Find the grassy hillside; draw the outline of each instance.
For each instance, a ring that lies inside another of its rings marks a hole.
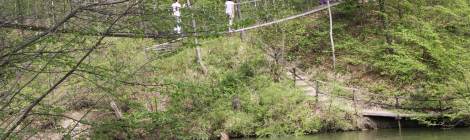
[[[102,62],[105,67],[112,67],[116,66],[122,68],[116,71],[127,71],[133,69],[139,69],[134,75],[129,76],[117,75],[111,77],[118,79],[133,79],[145,83],[153,83],[162,84],[161,86],[151,87],[125,86],[115,87],[113,98],[122,104],[122,108],[128,108],[123,119],[119,120],[112,116],[92,120],[97,123],[91,134],[92,138],[140,138],[153,137],[185,139],[190,138],[212,138],[220,136],[222,132],[234,136],[269,136],[294,134],[299,135],[313,133],[323,130],[336,130],[353,129],[352,120],[342,119],[348,112],[341,112],[335,107],[331,108],[331,112],[319,114],[313,111],[323,108],[315,104],[314,99],[305,95],[301,90],[294,88],[292,81],[285,77],[278,83],[273,82],[270,69],[271,63],[263,51],[257,46],[249,45],[236,38],[229,37],[204,40],[201,44],[203,49],[203,59],[209,74],[204,75],[195,61],[195,53],[193,48],[183,48],[174,53],[158,56],[152,53],[142,54],[140,48],[126,53],[117,53],[111,58],[118,58],[119,63],[115,65],[110,62]],[[127,40],[129,41],[117,41],[116,47],[112,48],[107,52],[118,52],[122,49],[133,50],[133,44],[146,44],[145,41]],[[112,111],[106,106],[108,102],[103,102],[102,109],[107,112]],[[154,58],[160,58],[149,62],[142,68],[137,67]]]
[[[417,99],[442,99],[456,97],[460,98],[469,96],[470,66],[470,33],[469,29],[470,25],[469,2],[464,0],[454,0],[442,2],[413,1],[409,0],[401,1],[391,0],[380,4],[380,1],[361,4],[354,2],[349,2],[334,8],[334,35],[336,43],[337,67],[336,72],[340,73],[338,79],[343,86],[355,86],[379,94],[394,96],[411,96]],[[330,81],[334,79],[332,66],[330,42],[328,34],[328,23],[327,14],[323,13],[314,17],[291,23],[285,27],[288,44],[288,59],[303,68],[308,72],[312,74],[310,78]],[[447,113],[453,114],[468,110],[458,101],[450,101],[444,106],[457,108]],[[436,107],[436,103],[410,103],[410,106]]]

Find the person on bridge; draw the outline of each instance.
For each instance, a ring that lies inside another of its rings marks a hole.
[[[232,32],[233,30],[232,28],[234,16],[235,16],[235,3],[231,0],[227,0],[225,3],[225,12],[227,15],[229,19],[229,32]]]
[[[179,0],[174,0],[174,3],[170,6],[172,7],[173,15],[176,19],[176,27],[174,29],[175,32],[179,34],[181,34],[181,22],[182,22],[181,18],[181,14],[180,10],[182,7],[180,3],[179,4]],[[184,4],[183,6],[185,6]]]

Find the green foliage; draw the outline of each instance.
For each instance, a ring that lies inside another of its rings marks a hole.
[[[266,48],[276,56],[282,55],[282,59],[300,63],[302,68],[323,70],[331,68],[328,32],[328,21],[324,13],[299,20],[295,20],[269,27],[250,35],[254,46],[250,46],[232,37],[206,39],[202,42],[203,60],[210,72],[205,76],[200,72],[194,58],[193,44],[188,40],[178,45],[184,46],[171,53],[156,56],[142,51],[144,47],[151,46],[156,41],[150,40],[107,38],[104,45],[92,54],[67,81],[50,96],[45,99],[47,103],[35,108],[35,112],[58,114],[68,111],[67,105],[74,106],[69,100],[61,100],[68,97],[75,100],[89,100],[97,102],[90,106],[70,109],[98,108],[109,111],[107,101],[116,100],[128,108],[123,119],[118,120],[111,117],[98,118],[91,134],[93,139],[139,139],[150,138],[173,139],[212,139],[224,132],[237,136],[259,136],[302,135],[324,130],[347,130],[353,128],[351,114],[335,106],[324,112],[319,113],[312,111],[319,108],[301,91],[292,87],[292,83],[284,77],[281,63],[272,64],[265,57]],[[458,97],[463,100],[442,102],[444,107],[454,107],[446,112],[451,119],[469,118],[469,102],[470,60],[470,3],[465,0],[434,1],[418,0],[389,0],[377,6],[375,0],[361,6],[351,0],[334,9],[334,37],[337,42],[338,68],[339,74],[352,75],[350,79],[343,79],[345,83],[352,81],[377,94],[392,95],[409,95],[413,98],[420,99],[450,97]],[[24,77],[29,78],[43,67],[48,71],[67,71],[75,65],[79,57],[96,41],[96,37],[54,34],[45,38],[20,52],[55,51],[72,51],[65,53],[37,53],[9,57],[12,61],[0,70],[1,97],[10,88],[15,88],[26,80],[15,81],[18,72],[25,72]],[[172,0],[156,1],[148,0],[138,6],[143,15],[131,16],[115,31],[130,32],[138,34],[153,32],[171,32],[175,22],[169,9]],[[195,0],[192,9],[186,8],[182,9],[183,30],[188,33],[193,30],[189,21],[194,18],[198,25],[197,30],[203,37],[227,29],[227,18],[223,11],[223,1]],[[235,27],[239,28],[258,23],[274,20],[303,11],[315,5],[314,1],[293,0],[289,1],[262,1],[256,5],[243,5],[242,18],[236,20]],[[9,18],[38,16],[52,23],[74,6],[64,1],[53,4],[26,0],[7,0],[0,7],[0,15]],[[19,111],[50,87],[64,72],[40,74],[36,81],[25,87],[6,111],[0,113],[0,118],[12,117],[11,112]],[[23,33],[1,29],[0,34],[1,47],[15,45],[22,41]],[[162,103],[162,95],[171,98],[165,111],[148,111],[146,103],[155,104]],[[435,108],[439,103],[407,101],[404,106]],[[87,28],[92,33],[103,29],[102,23],[96,23]],[[328,80],[330,71],[325,70],[314,77]],[[333,91],[338,94],[348,94],[335,86]],[[91,19],[101,19],[96,15],[87,13]],[[17,68],[28,64],[30,71]],[[234,102],[239,102],[241,107],[234,110]],[[349,67],[364,67],[360,71]],[[75,18],[76,23],[88,25]],[[48,120],[48,117],[36,117],[41,120]],[[160,97],[147,97],[157,93]],[[11,51],[9,47],[0,54]],[[46,18],[53,15],[56,19]]]
[[[330,131],[334,132],[341,131],[354,130],[354,123],[355,119],[353,114],[349,112],[341,109],[345,107],[333,106],[329,108],[327,113],[326,113],[322,116],[321,125],[322,130],[326,131]]]
[[[320,119],[312,113],[312,105],[314,101],[305,97],[302,92],[297,91],[293,91],[287,88],[279,86],[287,83],[280,83],[267,88],[260,91],[260,100],[259,104],[261,105],[257,113],[258,114],[263,116],[261,122],[262,127],[257,130],[256,134],[260,136],[274,136],[294,134],[297,135],[302,135],[317,132],[320,128]]]
[[[381,4],[371,1],[366,4],[358,4],[354,2],[349,2],[334,8],[334,36],[336,41],[337,57],[339,72],[348,75],[352,75],[352,79],[345,82],[352,81],[369,89],[374,93],[388,95],[410,95],[416,98],[425,99],[435,98],[456,97],[467,95],[468,91],[463,85],[467,84],[465,80],[469,77],[468,72],[470,68],[470,54],[468,48],[470,44],[468,33],[469,21],[469,2],[464,0],[452,0],[444,2],[437,2],[406,0],[402,1],[392,0],[383,2],[384,9],[380,9]],[[289,46],[296,46],[289,49],[291,57],[307,68],[329,68],[331,54],[328,41],[328,19],[319,17],[318,21],[303,20],[308,24],[300,28],[297,33],[289,34],[290,38],[300,38]],[[432,108],[438,105],[434,102],[424,103],[420,102],[414,102],[407,105]],[[415,93],[417,88],[425,88],[423,92]],[[386,39],[388,35],[392,42],[388,45]],[[323,72],[313,77],[321,77],[327,72]],[[453,106],[452,102],[446,102],[444,106]],[[454,110],[446,113],[457,113],[460,111]],[[355,69],[342,69],[353,67]],[[356,69],[360,66],[364,69]]]
[[[228,38],[230,43],[224,44],[222,39],[209,40],[203,43],[204,54],[209,52],[213,55],[204,57],[210,72],[208,76],[201,75],[191,70],[198,67],[186,59],[193,58],[193,50],[185,50],[173,56],[159,60],[153,63],[153,68],[165,73],[160,79],[173,83],[169,91],[160,91],[171,98],[171,102],[166,111],[158,112],[149,112],[143,107],[133,107],[136,111],[127,113],[122,120],[108,119],[100,120],[93,133],[93,138],[114,138],[119,137],[131,139],[149,137],[158,137],[164,139],[208,139],[216,137],[222,132],[226,132],[233,136],[260,136],[301,135],[318,132],[322,127],[320,118],[313,113],[314,100],[291,86],[291,81],[284,80],[279,83],[274,83],[266,72],[268,65],[260,50],[246,46],[235,39]],[[233,108],[233,103],[236,96],[239,100],[241,107],[237,110]],[[181,65],[160,65],[163,63],[177,63]],[[221,62],[220,58],[227,58]],[[211,45],[219,43],[223,45]],[[143,104],[137,101],[129,101]],[[245,48],[240,51],[239,47]]]

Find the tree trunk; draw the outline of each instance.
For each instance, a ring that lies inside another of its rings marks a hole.
[[[51,0],[51,4],[49,9],[51,13],[52,19],[52,24],[50,25],[54,25],[57,21],[55,7],[54,0]]]
[[[336,66],[336,62],[335,45],[333,35],[333,21],[332,17],[331,6],[329,0],[327,0],[328,9],[329,19],[329,27],[330,25],[329,33],[331,46],[332,52],[333,70],[334,74],[334,78],[333,83],[331,89],[332,90],[331,94],[335,93],[334,92],[337,77]],[[332,98],[330,98],[329,107],[328,106],[328,110],[329,112],[332,105]]]
[[[147,33],[147,30],[145,22],[145,13],[146,15],[145,3],[141,3],[140,5],[139,3],[139,10],[141,10],[141,12],[140,19],[141,17],[140,22],[141,29],[143,29],[143,32],[144,34]]]
[[[154,14],[157,14],[158,6],[158,1],[157,0],[153,0],[153,10]]]
[[[18,18],[17,22],[23,24],[24,24],[24,15],[23,11],[24,11],[23,7],[22,3],[23,4],[22,0],[16,0],[16,6],[15,6],[17,10]],[[22,37],[24,35],[24,31],[22,30],[20,32]]]
[[[392,43],[392,39],[390,34],[388,30],[389,23],[387,22],[389,22],[387,17],[386,14],[385,0],[379,0],[379,8],[381,13],[380,17],[382,22],[383,30],[385,33],[386,41],[390,46]]]
[[[335,46],[333,34],[333,23],[331,9],[329,0],[327,0],[328,7],[329,19],[329,27],[330,25],[329,34],[330,40],[332,52],[333,68],[333,69],[335,73],[336,76],[336,70],[335,72],[336,67],[336,63]]]

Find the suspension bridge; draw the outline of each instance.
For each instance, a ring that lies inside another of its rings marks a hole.
[[[231,31],[225,31],[214,33],[207,34],[207,32],[190,32],[200,34],[200,36],[215,35],[223,35],[233,33],[237,33],[251,30],[263,27],[269,26],[280,23],[299,18],[307,16],[318,12],[327,9],[327,8],[336,6],[342,3],[342,1],[338,1],[340,2],[331,3],[328,7],[328,5],[321,5],[316,7],[309,11],[295,15],[293,15],[269,22],[257,24],[242,28]],[[155,45],[151,47],[146,48],[146,50],[160,50],[163,49],[158,47],[160,47],[170,45],[170,44],[181,40],[185,38],[190,36],[194,36],[195,35],[191,35],[185,34],[187,35],[181,35],[181,37],[164,43]]]
[[[338,1],[327,5],[321,5],[314,7],[307,11],[299,14],[289,16],[279,19],[267,22],[261,23],[258,22],[257,24],[246,27],[241,28],[230,31],[225,30],[223,31],[218,31],[214,30],[210,31],[187,31],[182,34],[180,34],[173,32],[145,32],[141,33],[125,32],[115,32],[117,31],[107,33],[93,32],[88,32],[81,29],[69,28],[58,28],[53,30],[52,32],[57,33],[62,33],[67,34],[71,33],[76,34],[90,36],[103,36],[114,37],[137,38],[176,38],[164,43],[156,45],[146,48],[146,50],[161,50],[159,47],[168,45],[182,40],[188,37],[199,37],[215,35],[223,35],[242,32],[256,29],[280,23],[310,15],[319,12],[328,8],[336,6],[342,3],[342,1]],[[39,26],[34,23],[25,24],[6,20],[0,20],[0,28],[9,28],[25,30],[36,31],[49,31],[52,27],[43,26]],[[104,11],[100,11],[95,9],[86,9],[86,10],[109,16],[114,14],[113,13]],[[237,5],[244,5],[254,3],[263,1],[261,0],[252,0],[238,3]],[[138,17],[143,14],[137,14]],[[170,18],[164,18],[167,19],[172,19]]]
[[[169,32],[163,33],[162,32],[137,34],[129,32],[110,32],[105,34],[97,32],[84,32],[76,30],[72,30],[63,28],[58,28],[52,32],[57,33],[77,33],[82,35],[99,36],[122,37],[151,38],[158,38],[167,37],[171,38],[178,37],[168,42],[167,42],[146,48],[146,50],[164,50],[163,46],[167,46],[171,44],[182,40],[188,37],[196,37],[212,35],[224,35],[252,30],[276,24],[307,16],[338,5],[344,2],[342,1],[338,1],[329,4],[316,6],[305,12],[288,16],[268,22],[259,23],[230,31],[199,31],[187,32],[184,34],[178,34]],[[410,97],[385,97],[379,94],[368,94],[368,96],[373,97],[380,96],[376,98],[391,98],[396,102],[392,104],[386,104],[378,102],[374,102],[371,100],[366,100],[360,97],[365,95],[363,94],[355,94],[360,90],[356,89],[343,87],[352,93],[352,94],[345,96],[336,96],[332,94],[327,94],[320,90],[320,85],[329,84],[324,82],[316,80],[308,80],[303,76],[295,72],[290,75],[295,75],[297,83],[305,88],[307,95],[316,96],[319,101],[325,101],[332,98],[341,98],[353,105],[358,105],[362,104],[362,112],[358,113],[364,116],[402,117],[408,117],[415,116],[414,114],[404,113],[398,113],[395,111],[390,111],[390,109],[405,109],[399,104],[407,100],[417,100]],[[9,22],[4,20],[0,20],[0,27],[5,28],[9,28],[22,29],[36,31],[47,31],[51,29],[51,27],[38,26],[25,24],[21,24],[14,22]],[[263,0],[255,0],[251,1],[240,2],[238,5],[254,3]],[[428,102],[445,102],[442,100],[428,100]],[[365,108],[364,104],[370,106],[375,105],[375,107],[369,108]],[[439,110],[446,110],[446,108],[440,108]],[[103,11],[98,11],[102,14],[103,14]],[[87,10],[93,10],[92,8]]]

